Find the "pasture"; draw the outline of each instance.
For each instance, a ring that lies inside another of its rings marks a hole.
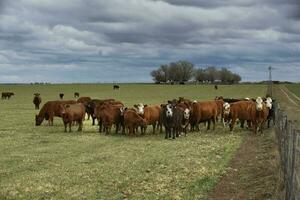
[[[300,84],[290,84],[286,85],[287,88],[299,97],[300,97]]]
[[[94,98],[114,98],[123,102],[129,107],[141,102],[148,104],[160,104],[168,100],[181,96],[194,100],[211,100],[216,96],[233,97],[231,98],[264,96],[267,87],[263,85],[243,85],[221,86],[215,91],[211,85],[163,85],[141,84],[121,84],[119,90],[113,90],[111,84],[68,84],[64,85],[0,85],[0,91],[12,91],[16,94],[9,100],[0,100],[0,199],[160,199],[205,199],[209,191],[226,171],[230,160],[239,146],[243,142],[244,136],[251,132],[237,127],[231,134],[228,127],[224,129],[219,122],[215,131],[206,131],[202,123],[200,132],[189,133],[186,137],[181,137],[175,140],[164,140],[164,134],[151,135],[152,127],[148,127],[146,136],[131,137],[112,134],[107,136],[98,133],[98,128],[91,125],[91,121],[84,121],[83,132],[65,133],[61,118],[54,118],[54,126],[49,126],[44,121],[42,126],[36,127],[34,119],[36,111],[32,102],[33,94],[37,92],[41,94],[42,100],[42,105],[49,100],[57,100],[60,92],[65,94],[64,99],[74,99],[73,92],[79,92],[81,96],[90,96]]]

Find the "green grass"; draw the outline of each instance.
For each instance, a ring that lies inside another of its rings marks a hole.
[[[141,137],[129,137],[114,135],[106,136],[97,132],[97,127],[91,125],[91,121],[85,121],[82,133],[75,132],[69,133],[64,133],[61,119],[55,118],[53,128],[45,123],[38,127],[34,127],[34,116],[36,112],[32,103],[33,93],[40,92],[44,101],[58,99],[58,92],[65,92],[65,99],[72,99],[75,91],[80,92],[81,96],[90,96],[94,98],[114,98],[120,100],[130,107],[136,103],[159,104],[167,100],[183,96],[190,99],[205,100],[212,99],[216,96],[222,95],[228,97],[248,97],[263,96],[266,90],[265,86],[257,85],[220,86],[217,91],[211,86],[185,85],[172,86],[133,84],[120,84],[120,91],[113,91],[111,85],[75,85],[53,85],[43,86],[17,85],[0,85],[0,91],[12,91],[16,94],[10,101],[0,100],[0,199],[142,199],[205,199],[208,192],[214,185],[220,176],[225,173],[228,163],[243,140],[244,136],[248,132],[237,128],[234,134],[230,134],[227,127],[225,131],[219,123],[216,131],[206,131],[202,125],[201,132],[189,133],[187,137],[182,137],[176,140],[164,140],[164,135],[148,135]],[[152,128],[150,126],[147,131],[151,132]]]
[[[287,88],[299,97],[300,97],[300,84],[290,84],[286,85]]]

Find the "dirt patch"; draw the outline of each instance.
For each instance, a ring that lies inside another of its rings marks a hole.
[[[278,194],[280,189],[279,182],[280,178],[279,174],[278,153],[275,141],[275,136],[273,131],[269,130],[262,135],[253,136],[252,134],[248,135],[231,162],[228,172],[222,177],[218,183],[209,194],[209,199],[214,200],[238,200],[255,199],[259,200],[266,199],[278,199]]]

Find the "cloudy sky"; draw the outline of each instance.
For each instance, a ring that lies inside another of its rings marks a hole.
[[[274,67],[274,79],[281,80],[300,81],[300,0],[142,0],[0,0],[0,82],[33,82],[37,81],[64,82],[151,82],[149,73],[159,65],[183,59],[191,62],[200,67],[211,66],[227,67],[242,76],[243,81],[262,80],[268,78],[267,67],[271,65]]]

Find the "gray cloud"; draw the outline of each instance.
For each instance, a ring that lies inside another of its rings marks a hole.
[[[39,81],[70,82],[151,81],[149,72],[161,64],[182,59],[187,59],[199,66],[213,65],[226,66],[241,74],[244,80],[261,80],[267,78],[266,69],[269,65],[276,66],[278,73],[284,65],[287,72],[277,78],[297,81],[300,73],[300,24],[299,20],[300,3],[296,0],[219,0],[215,1],[193,0],[166,0],[162,1],[154,0],[126,1],[120,0],[100,1],[92,0],[88,1],[74,0],[46,0],[42,2],[33,0],[17,0],[15,1],[0,1],[0,62],[1,76],[0,82],[24,82]]]

